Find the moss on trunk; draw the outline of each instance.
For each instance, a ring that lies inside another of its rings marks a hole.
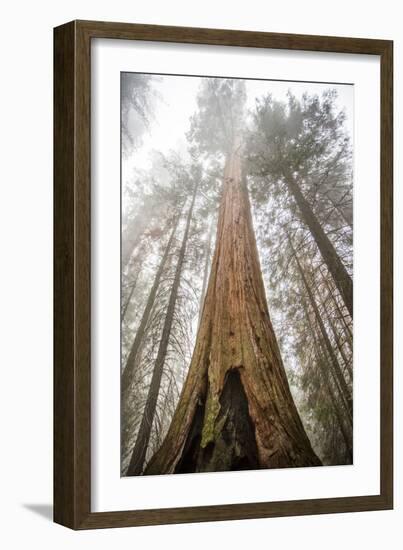
[[[146,468],[145,474],[158,474],[191,471],[207,471],[252,468],[276,468],[298,466],[314,466],[322,464],[313,451],[292,398],[273,328],[270,319],[255,239],[246,184],[242,176],[240,156],[235,150],[226,161],[215,248],[209,282],[191,364],[174,417],[165,440]]]

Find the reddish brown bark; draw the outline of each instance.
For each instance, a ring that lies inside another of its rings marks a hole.
[[[224,177],[224,183],[218,222],[216,244],[206,296],[192,360],[184,387],[168,433],[160,449],[151,460],[145,474],[157,474],[192,471],[213,471],[258,468],[276,468],[296,466],[313,466],[322,464],[313,451],[292,398],[273,328],[270,320],[252,223],[250,207],[246,186],[241,173],[241,159],[235,151],[227,159]]]
[[[199,314],[199,319],[198,324],[200,325],[201,320],[202,316],[204,302],[208,279],[208,275],[210,262],[211,249],[213,229],[213,221],[211,221],[210,224],[207,241],[206,241],[204,253],[204,260],[205,260],[204,264],[203,275],[202,288],[200,297]]]

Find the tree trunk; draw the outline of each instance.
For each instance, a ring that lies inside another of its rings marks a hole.
[[[205,261],[204,265],[202,286],[200,299],[199,312],[198,327],[201,321],[206,290],[208,278],[210,259],[211,245],[213,229],[213,220],[211,220],[209,230],[208,236],[205,247]]]
[[[328,198],[331,203],[333,207],[338,213],[347,226],[348,226],[352,231],[353,227],[352,208],[351,207],[350,215],[346,214],[345,209],[344,209],[337,203],[335,201],[329,193],[326,193],[326,197]]]
[[[328,291],[332,298],[333,303],[337,311],[339,320],[342,322],[344,328],[344,332],[346,336],[346,340],[350,348],[351,352],[353,351],[352,344],[353,334],[351,328],[347,322],[345,316],[341,310],[340,306],[337,300],[337,297],[334,296],[333,290],[328,279],[322,272],[320,269],[320,272],[324,281]]]
[[[273,328],[270,320],[253,228],[246,185],[241,173],[241,162],[238,152],[232,152],[226,162],[215,249],[201,321],[187,378],[169,430],[161,447],[148,464],[145,474],[235,470],[257,468],[274,468],[321,465],[320,461],[313,451],[292,398]]]
[[[352,318],[353,316],[353,284],[351,278],[333,246],[317,219],[310,205],[303,195],[299,186],[291,174],[287,174],[285,178],[286,183],[298,206],[303,222],[308,226],[326,264]]]
[[[317,364],[331,400],[332,405],[346,448],[347,453],[351,462],[353,458],[352,443],[352,433],[345,427],[343,410],[334,393],[328,370],[326,367],[324,358],[326,357],[326,353],[318,339],[317,335],[312,325],[305,298],[302,302],[303,307],[308,326],[312,337],[315,350],[315,355]]]
[[[122,398],[123,404],[126,400],[126,395],[130,387],[133,376],[133,372],[135,368],[137,358],[150,316],[151,312],[153,308],[162,275],[169,256],[179,220],[179,215],[176,220],[166,247],[155,276],[140,323],[127,359],[125,368],[122,374],[121,385]]]
[[[321,369],[322,378],[323,378],[333,407],[339,428],[343,438],[347,454],[349,459],[352,464],[353,461],[353,447],[351,430],[347,429],[344,423],[344,416],[334,393],[334,391],[329,378],[329,374],[324,363],[324,357],[319,357],[318,360],[322,364]]]
[[[171,290],[165,319],[160,342],[149,389],[145,408],[128,470],[126,475],[138,475],[142,473],[147,450],[151,433],[152,425],[156,409],[163,371],[174,315],[175,308],[186,249],[189,232],[198,186],[196,183],[194,190],[186,221],[186,225],[179,254]]]
[[[141,236],[144,232],[150,220],[150,216],[146,216],[145,217],[143,213],[141,216],[137,216],[133,219],[129,221],[126,229],[122,238],[121,266],[123,270],[129,262],[135,248],[138,243]]]
[[[351,358],[348,358],[344,349],[343,348],[344,343],[341,339],[340,331],[336,326],[334,317],[329,311],[328,304],[330,300],[333,305],[334,299],[333,295],[329,292],[325,298],[319,284],[315,283],[314,291],[319,297],[319,303],[323,313],[329,326],[338,350],[343,362],[346,371],[347,371],[350,382],[353,382],[353,375],[351,363]],[[320,268],[319,272],[323,283],[325,283],[325,276]],[[342,332],[345,338],[344,324]],[[327,285],[324,286],[328,289]]]
[[[323,339],[325,347],[330,359],[330,364],[340,389],[343,399],[345,403],[350,423],[352,424],[353,414],[353,406],[351,393],[348,387],[329,338],[317,305],[297,255],[291,241],[291,239],[288,235],[288,238],[297,266],[306,291]]]
[[[129,284],[130,288],[130,291],[127,297],[121,312],[121,321],[123,321],[124,320],[133,295],[134,291],[136,287],[139,276],[141,271],[141,266],[137,271],[133,281]]]
[[[336,326],[332,317],[328,312],[326,306],[326,302],[322,299],[320,300],[322,308],[326,315],[327,321],[329,324],[338,350],[342,359],[351,383],[353,380],[353,374],[351,365],[351,361],[349,359],[346,355],[345,351],[343,348],[343,342],[341,342],[339,331]]]

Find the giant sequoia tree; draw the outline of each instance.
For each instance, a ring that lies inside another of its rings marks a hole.
[[[352,275],[353,271],[352,154],[343,112],[334,90],[326,90],[319,96],[301,92],[310,86],[290,85],[296,95],[285,93],[273,83],[207,78],[198,78],[197,110],[192,114],[188,132],[178,118],[178,129],[170,128],[172,139],[166,140],[167,119],[162,104],[182,109],[177,77],[144,78],[140,75],[126,81],[122,90],[123,187],[122,206],[122,410],[122,475],[154,474],[353,463],[353,390]],[[188,79],[183,89],[196,89]],[[160,91],[163,103],[154,102]],[[157,142],[162,147],[158,152],[152,148]],[[147,130],[154,140],[145,139]]]
[[[215,249],[193,354],[186,380],[168,432],[160,448],[147,465],[145,473],[152,474],[321,465],[320,461],[312,449],[291,394],[269,313],[252,222],[251,210],[243,167],[242,130],[244,125],[243,108],[245,93],[243,82],[237,81],[207,79],[198,99],[199,113],[194,118],[190,135],[198,144],[200,151],[218,154],[224,159],[224,171]]]

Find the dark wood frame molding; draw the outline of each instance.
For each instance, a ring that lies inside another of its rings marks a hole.
[[[392,233],[393,175],[393,42],[383,40],[265,33],[257,32],[83,21],[73,21],[54,29],[54,337],[54,521],[74,529],[100,528],[284,516],[391,509],[393,505],[393,303],[393,237]],[[104,38],[316,51],[378,55],[381,60],[381,363],[381,486],[379,495],[258,503],[92,513],[90,499],[91,462],[90,457],[91,426],[90,409],[90,336],[91,327],[90,304],[90,221],[91,217],[90,176],[90,47],[92,38]]]

